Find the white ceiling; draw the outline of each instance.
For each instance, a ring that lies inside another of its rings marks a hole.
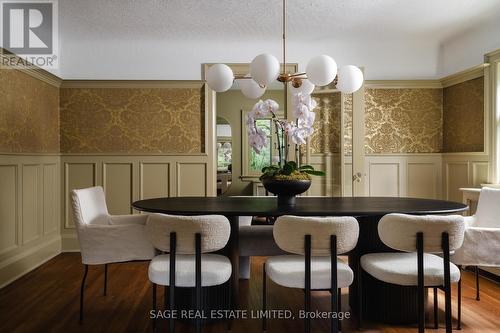
[[[61,32],[65,37],[85,39],[127,39],[131,38],[192,40],[207,39],[229,39],[233,40],[250,39],[281,40],[281,19],[282,0],[229,1],[195,0],[62,0],[60,4]],[[384,38],[404,38],[425,37],[437,41],[442,41],[451,36],[477,24],[500,12],[500,0],[313,0],[288,0],[289,40],[349,39]]]
[[[61,69],[56,73],[64,78],[109,79],[201,79],[203,63],[230,62],[250,62],[255,55],[268,51],[281,59],[281,20],[282,0],[227,1],[223,0],[59,0],[59,28],[61,51]],[[312,56],[329,53],[339,65],[352,64],[365,67],[366,79],[396,79],[437,78],[480,63],[484,53],[500,47],[500,0],[288,0],[288,61],[298,63],[301,71]]]

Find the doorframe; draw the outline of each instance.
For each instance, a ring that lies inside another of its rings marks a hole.
[[[489,63],[489,70],[485,70],[485,78],[487,75],[488,86],[487,93],[490,95],[485,100],[489,112],[490,134],[488,139],[490,148],[491,160],[492,167],[490,176],[491,182],[496,184],[500,183],[500,48],[498,50],[485,54],[485,63]]]
[[[204,82],[205,104],[204,102],[206,116],[205,117],[205,127],[206,131],[205,136],[205,151],[207,155],[207,173],[208,177],[206,186],[207,190],[207,196],[217,196],[217,161],[216,144],[217,140],[216,135],[216,125],[217,109],[216,92],[210,88],[206,83],[207,79],[206,76],[209,68],[216,63],[202,63],[202,75]],[[230,67],[235,75],[247,75],[250,70],[250,63],[224,63]],[[294,73],[298,71],[298,63],[287,63],[285,69],[290,72]],[[291,94],[287,93],[287,101],[288,105],[291,105]],[[281,64],[280,69],[283,70],[283,64]],[[288,118],[291,115],[284,115]]]
[[[366,179],[365,162],[365,146],[364,142],[365,138],[365,82],[363,86],[357,91],[353,93],[352,110],[353,108],[352,121],[352,196],[366,196],[367,194],[365,183]],[[355,175],[359,174],[361,176],[355,180]],[[364,72],[364,67],[360,69]]]

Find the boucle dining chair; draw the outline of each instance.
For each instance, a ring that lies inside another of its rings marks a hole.
[[[196,310],[201,312],[201,288],[223,284],[229,281],[233,269],[229,259],[222,255],[209,253],[225,248],[230,236],[230,223],[226,217],[218,215],[190,216],[180,216],[157,214],[150,214],[147,223],[147,233],[155,248],[168,253],[154,257],[149,265],[148,276],[153,285],[153,307],[156,313],[156,291],[157,285],[168,286],[169,309],[175,309],[174,287],[195,287]],[[196,315],[196,332],[201,332],[201,317]],[[169,319],[169,332],[173,333],[175,329],[175,319]],[[153,317],[153,327],[156,327],[156,319]],[[232,321],[228,320],[228,331]]]
[[[332,313],[330,317],[331,321],[331,332],[338,332],[340,323],[338,319],[338,313],[341,309],[340,296],[340,289],[349,286],[353,281],[353,272],[349,266],[336,256],[348,252],[356,246],[359,233],[358,221],[352,217],[312,217],[280,216],[275,223],[273,231],[274,238],[278,246],[283,250],[291,254],[276,256],[268,258],[263,267],[263,311],[266,311],[267,291],[267,277],[278,285],[290,288],[305,289],[305,305],[304,309],[306,314],[310,312],[311,302],[311,290],[328,290],[331,294],[331,301]],[[304,332],[310,332],[311,328],[309,315],[304,317]],[[264,315],[261,328],[265,331],[267,328],[267,323]]]
[[[107,264],[140,260],[149,260],[155,256],[155,250],[145,235],[144,228],[148,216],[144,214],[130,215],[110,215],[107,208],[104,191],[101,186],[71,190],[71,200],[73,208],[73,214],[76,227],[84,270],[80,291],[80,323],[83,323],[84,295],[85,283],[88,271],[88,265],[104,265],[104,297],[107,292]]]
[[[465,223],[465,232],[463,245],[451,256],[451,261],[459,266],[474,266],[476,278],[476,300],[480,301],[480,295],[478,266],[496,267],[500,267],[500,255],[497,254],[500,247],[500,189],[488,188],[486,187],[481,189],[477,209],[475,215],[464,217]],[[458,288],[458,313],[461,314],[461,284],[459,281]],[[460,329],[460,319],[457,328]]]
[[[378,223],[378,233],[381,241],[390,248],[403,252],[372,253],[363,255],[360,259],[358,278],[358,316],[360,328],[363,318],[362,279],[363,271],[380,281],[402,286],[416,286],[418,290],[418,329],[420,333],[425,332],[425,288],[431,287],[444,289],[445,295],[445,312],[446,332],[451,333],[451,282],[458,282],[460,278],[460,269],[450,262],[450,252],[456,250],[461,247],[464,237],[464,224],[463,217],[459,215],[439,216],[430,215],[422,216],[399,214],[387,214]],[[435,296],[434,313],[435,325],[437,325],[437,305]],[[432,253],[442,253],[443,258]]]

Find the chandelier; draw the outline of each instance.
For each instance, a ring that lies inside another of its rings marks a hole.
[[[214,64],[207,70],[206,77],[206,82],[211,89],[217,92],[223,92],[229,90],[232,86],[234,81],[238,80],[239,85],[242,92],[245,96],[251,99],[256,99],[262,96],[269,85],[276,80],[285,84],[290,84],[292,90],[307,95],[311,94],[316,86],[325,86],[333,83],[340,92],[349,94],[354,92],[361,88],[364,79],[362,71],[358,67],[351,65],[345,65],[339,68],[334,59],[327,55],[320,55],[313,58],[308,62],[305,72],[291,73],[287,72],[286,53],[286,0],[283,0],[283,38],[282,42],[283,52],[282,56],[283,62],[283,71],[281,71],[278,59],[274,56],[270,54],[261,54],[255,57],[250,64],[250,73],[247,75],[235,75],[230,67],[224,64]]]

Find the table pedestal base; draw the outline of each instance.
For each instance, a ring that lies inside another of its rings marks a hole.
[[[407,286],[402,286],[386,283],[376,279],[370,275],[364,272],[362,276],[363,308],[363,318],[366,319],[391,324],[416,324],[418,321],[418,300],[417,287]],[[427,303],[427,293],[425,293],[424,303]]]
[[[380,322],[395,324],[409,324],[418,322],[417,299],[417,287],[412,287],[402,286],[386,283],[378,280],[366,273],[363,273],[362,278],[363,306],[363,317],[369,319]],[[349,302],[352,310],[357,314],[358,304],[358,287],[357,283],[359,258],[363,255],[368,253],[385,252],[398,252],[384,245],[378,235],[378,222],[382,216],[362,216],[357,218],[360,227],[359,238],[356,248],[349,253],[349,265],[354,273],[354,282],[349,288]],[[424,301],[427,302],[427,295]]]
[[[196,318],[194,316],[202,315],[203,317],[202,322],[208,322],[225,319],[224,317],[220,318],[225,314],[222,312],[213,312],[213,310],[229,310],[229,303],[230,296],[229,287],[229,282],[226,283],[221,285],[208,287],[202,287],[201,308],[201,312],[196,312],[196,301],[195,288],[179,287],[175,287],[175,308],[178,312],[178,319],[182,321],[194,322]]]

